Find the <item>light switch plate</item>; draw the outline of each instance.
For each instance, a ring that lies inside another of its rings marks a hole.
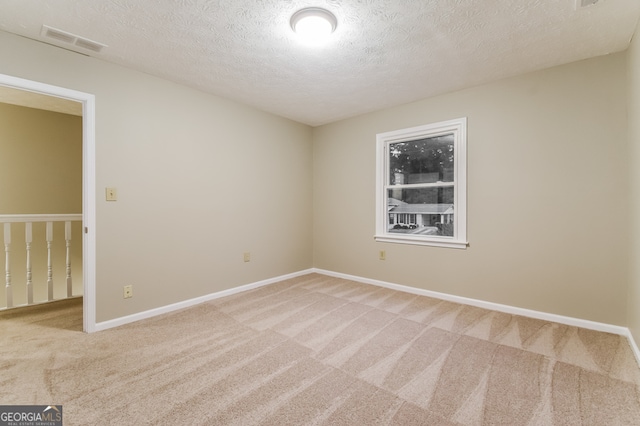
[[[117,201],[117,189],[115,188],[106,188],[106,201]]]

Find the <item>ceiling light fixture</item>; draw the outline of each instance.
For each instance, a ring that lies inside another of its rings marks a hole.
[[[299,35],[303,41],[312,44],[320,44],[326,41],[330,35],[334,32],[337,26],[337,19],[332,13],[325,9],[312,7],[299,10],[292,15],[290,22],[291,27],[295,33]]]

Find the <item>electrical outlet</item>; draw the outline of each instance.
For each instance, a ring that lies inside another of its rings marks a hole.
[[[382,250],[380,250],[379,253],[379,260],[386,260],[386,251]]]
[[[133,292],[132,285],[127,285],[123,287],[123,298],[132,298],[133,296]]]
[[[245,252],[244,255],[244,262],[250,262],[251,258],[250,252]]]

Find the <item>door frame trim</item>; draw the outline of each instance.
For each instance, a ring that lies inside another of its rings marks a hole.
[[[82,189],[83,203],[83,289],[83,331],[89,333],[96,331],[96,188],[95,123],[95,96],[92,94],[15,77],[6,75],[0,73],[0,85],[13,88],[75,101],[82,103],[83,107],[82,123],[83,131],[82,177],[83,181]]]

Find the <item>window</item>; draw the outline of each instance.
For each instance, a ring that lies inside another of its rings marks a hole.
[[[377,135],[376,241],[460,248],[467,247],[466,232],[466,118],[384,133]]]

